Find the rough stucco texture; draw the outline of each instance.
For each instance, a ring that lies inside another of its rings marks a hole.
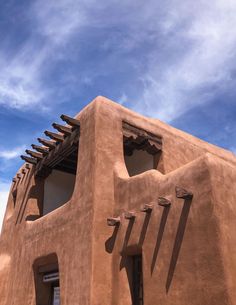
[[[36,260],[53,254],[57,255],[60,274],[61,305],[132,305],[128,274],[128,255],[142,253],[143,261],[144,305],[236,305],[236,157],[231,153],[209,144],[156,120],[143,117],[103,97],[98,97],[76,116],[81,125],[78,160],[78,167],[73,195],[68,202],[44,216],[33,220],[32,215],[41,215],[38,203],[43,197],[43,182],[35,178],[33,165],[17,188],[17,196],[15,202],[11,190],[10,192],[0,242],[0,305],[36,305],[34,272],[33,267]],[[160,170],[153,169],[137,175],[130,177],[125,165],[123,147],[122,121],[128,122],[153,134],[160,135],[163,142],[161,158],[159,162]],[[177,199],[175,191],[177,185],[193,193],[192,200]],[[108,227],[105,219],[112,216],[121,218],[119,227]],[[159,205],[156,200],[159,196],[168,198],[171,202],[169,209]],[[142,205],[153,203],[153,211],[149,214],[140,211]],[[136,218],[131,222],[124,217],[126,211],[134,211]]]

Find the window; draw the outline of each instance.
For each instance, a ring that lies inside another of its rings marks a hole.
[[[73,192],[75,181],[75,176],[76,175],[65,172],[56,170],[52,170],[52,173],[45,179],[44,186],[44,190],[43,211],[43,215],[45,215],[50,212],[59,207],[68,201],[71,197]]]
[[[37,259],[34,265],[35,284],[36,296],[36,305],[60,305],[60,290],[59,271],[57,259],[56,254],[52,254],[47,257]]]
[[[51,125],[61,133],[56,133],[49,131],[45,131],[45,134],[52,140],[49,140],[38,138],[38,141],[44,146],[35,145],[31,145],[35,151],[30,150],[26,150],[26,153],[30,156],[21,156],[23,160],[34,165],[35,185],[29,193],[28,204],[32,206],[33,213],[36,215],[27,215],[27,220],[35,220],[40,217],[47,214],[61,206],[71,199],[73,192],[76,178],[79,142],[80,130],[80,124],[78,120],[64,115],[60,116],[68,125],[62,125],[54,123]]]
[[[130,176],[133,176],[144,172],[151,169],[158,169],[159,163],[161,156],[162,141],[161,137],[153,135],[151,133],[138,128],[123,121],[123,134],[124,156],[125,162],[127,170]]]
[[[50,286],[50,295],[49,297],[50,301],[50,305],[60,305],[60,293],[59,278],[59,274],[58,270],[53,270],[55,271],[48,272],[43,274],[43,283],[44,283],[49,286]]]

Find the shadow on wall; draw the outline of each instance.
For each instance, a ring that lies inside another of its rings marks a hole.
[[[129,220],[124,239],[121,253],[120,270],[125,267],[130,287],[130,289],[132,285],[131,281],[130,268],[130,256],[135,255],[142,253],[142,247],[146,234],[151,215],[151,213],[147,213],[145,216],[138,243],[136,246],[129,247],[128,244],[134,224],[134,218]],[[192,199],[185,199],[181,213],[175,238],[174,244],[170,261],[166,283],[166,292],[168,293],[172,282],[181,247],[183,240],[189,213],[192,201]],[[158,255],[163,237],[164,232],[170,208],[171,207],[165,207],[162,214],[158,231],[157,235],[156,242],[153,253],[151,264],[151,274],[153,274],[154,269],[156,265]],[[105,248],[108,253],[112,253],[115,243],[118,234],[119,226],[115,226],[112,236],[105,241]]]
[[[111,237],[106,240],[105,244],[105,248],[106,252],[111,253],[113,252],[114,247],[118,232],[119,228],[119,226],[115,226],[114,229],[114,230]]]
[[[157,258],[163,236],[165,227],[167,220],[168,215],[169,213],[170,207],[165,207],[163,210],[160,223],[158,232],[157,236],[156,243],[153,254],[151,266],[151,274],[153,273]]]
[[[166,284],[166,292],[168,293],[173,277],[176,266],[180,251],[184,235],[188,217],[192,201],[191,199],[185,199],[180,218],[176,235],[173,249],[169,268]]]

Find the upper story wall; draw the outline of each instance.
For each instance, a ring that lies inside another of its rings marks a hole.
[[[115,193],[113,180],[114,172],[125,179],[129,179],[129,174],[125,163],[122,122],[126,122],[136,127],[151,133],[162,138],[162,149],[157,168],[160,173],[165,175],[194,160],[207,152],[209,152],[231,163],[236,164],[235,157],[233,154],[167,125],[157,120],[144,117],[121,106],[103,97],[98,97],[74,117],[79,120],[81,125],[77,169],[78,167],[73,193],[68,202],[78,202],[79,197],[81,206],[89,190],[93,191],[94,186],[98,192],[107,179],[110,186],[111,200]],[[15,224],[27,220],[27,216],[32,215],[41,215],[43,208],[41,207],[43,198],[49,198],[47,187],[45,194],[44,180],[34,177],[34,166],[26,166],[25,163],[19,171],[15,181],[12,186],[10,193],[3,227],[10,223]],[[152,161],[147,158],[144,168],[149,169]],[[137,154],[143,154],[141,149]],[[139,162],[134,159],[133,164]],[[98,182],[94,185],[94,178]],[[51,197],[55,196],[55,194],[51,194]]]

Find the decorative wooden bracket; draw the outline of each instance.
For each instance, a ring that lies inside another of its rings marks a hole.
[[[144,150],[153,155],[154,155],[161,151],[162,147],[162,138],[151,133],[147,131],[132,125],[126,122],[123,122],[122,125],[123,129],[124,147],[124,151],[126,155],[130,156],[134,153],[133,152],[135,149],[140,150]]]
[[[33,144],[30,146],[35,150],[43,154],[43,155],[47,155],[49,152],[49,148],[47,147],[37,145]]]
[[[69,116],[63,114],[60,116],[63,121],[64,121],[69,125],[73,127],[80,127],[80,123],[77,119],[69,117]]]
[[[64,138],[65,138],[64,136],[57,133],[56,133],[49,131],[46,130],[44,133],[45,135],[58,142],[63,142]]]
[[[152,204],[146,204],[142,206],[140,210],[141,212],[150,213],[152,212],[153,208],[154,205]]]
[[[164,197],[159,197],[158,200],[158,205],[165,207],[170,207],[171,203],[172,202],[168,199]]]
[[[57,129],[57,130],[67,136],[71,134],[72,132],[72,128],[70,127],[65,126],[55,123],[52,124],[53,128]]]
[[[55,148],[56,146],[56,142],[54,141],[48,140],[41,138],[36,139],[42,144],[47,147],[51,150]]]
[[[41,160],[43,157],[44,156],[40,153],[36,152],[26,149],[25,152],[30,155],[30,156],[39,160]]]
[[[111,218],[107,218],[107,225],[110,226],[118,226],[120,223],[120,217],[109,217]]]
[[[176,186],[175,190],[176,192],[176,196],[177,198],[181,198],[187,200],[191,200],[193,197],[193,193],[191,191],[187,191],[187,190],[181,187],[177,186]]]
[[[135,217],[135,213],[133,212],[125,212],[124,216],[125,218],[126,219],[131,220],[132,218],[132,221]]]
[[[21,154],[21,159],[29,163],[36,165],[37,163],[37,159],[22,155]]]

